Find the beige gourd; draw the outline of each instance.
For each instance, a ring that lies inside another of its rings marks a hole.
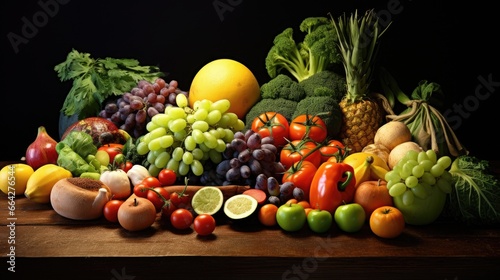
[[[53,186],[50,196],[50,201],[53,208],[58,214],[69,219],[80,220],[89,220],[96,219],[102,216],[104,206],[111,198],[112,194],[110,188],[98,180],[76,177],[78,178],[68,178],[60,180]]]

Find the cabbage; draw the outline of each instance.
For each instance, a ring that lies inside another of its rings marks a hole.
[[[449,171],[453,177],[453,187],[448,202],[448,209],[449,215],[455,219],[468,225],[478,225],[489,226],[500,225],[500,182],[494,175],[492,170],[490,169],[489,162],[485,160],[481,160],[476,157],[468,155],[463,155],[456,158],[453,162]]]

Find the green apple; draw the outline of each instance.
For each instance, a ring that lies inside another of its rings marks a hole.
[[[331,213],[328,210],[312,209],[307,216],[307,222],[310,229],[314,232],[318,233],[322,233],[326,232],[330,229],[333,222],[333,218]]]
[[[366,216],[365,212],[363,208],[360,204],[356,203],[348,203],[350,204],[345,204],[338,206],[334,213],[334,219],[339,228],[344,231],[351,233],[359,231],[363,226],[366,220]]]
[[[302,229],[307,220],[306,214],[304,208],[300,204],[292,203],[288,203],[280,206],[276,213],[276,219],[278,224],[283,230],[288,231],[297,231]]]

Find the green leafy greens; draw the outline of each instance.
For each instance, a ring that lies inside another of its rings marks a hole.
[[[108,97],[120,95],[136,86],[140,80],[145,80],[152,81],[157,78],[165,75],[161,72],[157,66],[141,66],[137,60],[133,59],[118,59],[114,58],[94,59],[87,53],[81,53],[73,49],[67,56],[66,61],[56,65],[54,69],[57,73],[61,81],[73,80],[73,84],[63,104],[61,111],[67,116],[78,115],[78,119],[82,119],[93,116],[97,116],[101,108],[102,104]]]
[[[473,156],[463,155],[456,158],[453,162],[449,171],[452,175],[454,180],[454,185],[453,190],[449,197],[449,213],[457,220],[463,222],[468,225],[484,225],[489,226],[496,225],[500,225],[500,181],[494,176],[492,171],[489,166],[489,162],[485,160],[481,160]]]

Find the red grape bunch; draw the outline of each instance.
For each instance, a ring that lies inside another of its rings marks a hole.
[[[137,85],[128,92],[126,92],[114,101],[107,102],[99,114],[99,116],[107,119],[111,121],[120,128],[126,131],[135,138],[146,134],[146,125],[154,115],[164,112],[165,106],[171,105],[176,107],[176,95],[181,94],[188,96],[188,92],[179,89],[177,80],[172,80],[168,83],[162,78],[158,78],[153,82],[143,80],[139,81]]]
[[[225,179],[223,185],[233,184],[248,185],[254,188],[258,174],[264,174],[268,177],[275,176],[281,176],[285,170],[283,165],[277,160],[278,154],[278,150],[274,143],[272,137],[266,137],[262,138],[260,134],[250,130],[246,130],[245,132],[239,131],[234,134],[234,139],[230,142],[226,144],[226,149],[223,154],[224,160],[219,163],[216,169],[217,175]]]

